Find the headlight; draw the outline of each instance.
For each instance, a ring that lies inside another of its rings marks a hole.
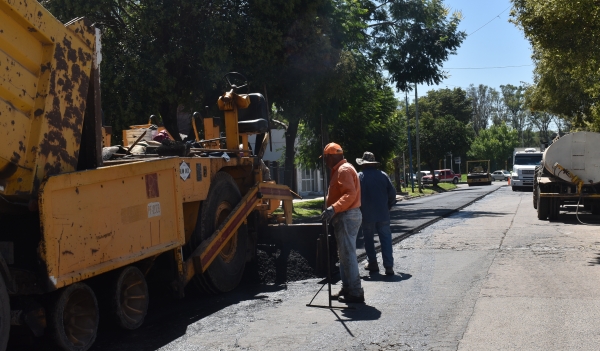
[[[511,177],[513,180],[518,180],[518,178],[519,178],[517,173],[513,173],[512,172]]]

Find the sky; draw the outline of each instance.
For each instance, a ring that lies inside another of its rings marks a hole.
[[[449,77],[437,86],[420,85],[417,89],[420,97],[430,90],[459,87],[465,89],[471,84],[477,85],[482,84],[499,90],[501,85],[509,84],[518,85],[522,82],[532,83],[533,79],[532,71],[534,67],[531,58],[531,48],[522,31],[513,24],[508,21],[512,3],[508,0],[444,0],[445,5],[450,8],[451,12],[458,11],[462,12],[463,18],[459,26],[459,30],[466,32],[467,36],[458,50],[456,55],[451,55],[444,65],[444,71],[448,72]],[[409,100],[414,100],[414,90],[409,95]],[[402,91],[396,96],[404,98]],[[493,67],[507,67],[505,68],[491,68]]]

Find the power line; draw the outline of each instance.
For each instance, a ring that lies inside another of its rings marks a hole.
[[[504,9],[504,10],[489,21],[470,34],[469,35],[469,36],[472,35],[478,31],[486,26],[497,18],[500,18],[500,15],[509,9],[512,5]]]
[[[528,64],[528,65],[507,66],[485,67],[473,67],[453,68],[447,68],[445,67],[442,69],[447,70],[475,70],[492,69],[496,69],[513,68],[524,67],[533,66],[532,64]]]

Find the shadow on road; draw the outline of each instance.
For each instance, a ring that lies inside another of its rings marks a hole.
[[[381,317],[381,311],[374,307],[366,304],[349,304],[356,309],[347,309],[341,310],[341,314],[345,317],[345,321],[361,321],[376,320]]]
[[[184,299],[176,300],[163,287],[150,284],[150,302],[149,311],[144,323],[139,329],[132,331],[120,330],[112,324],[106,310],[100,313],[100,324],[96,341],[89,351],[123,351],[127,350],[146,351],[154,351],[172,342],[185,334],[190,325],[227,307],[246,301],[269,299],[264,293],[286,289],[285,285],[250,285],[242,286],[232,292],[216,295],[209,295],[191,292]],[[56,351],[55,346],[43,338],[37,339],[29,338],[29,343],[21,338],[20,343],[9,345],[8,351]],[[273,300],[277,303],[282,301]]]
[[[401,273],[397,272],[396,274],[392,276],[388,276],[377,273],[370,272],[369,275],[363,276],[361,278],[366,281],[370,281],[391,282],[398,282],[406,280],[412,278],[412,275],[407,273]]]
[[[600,265],[600,253],[597,253],[595,258],[592,261],[588,262],[588,265],[591,266]]]

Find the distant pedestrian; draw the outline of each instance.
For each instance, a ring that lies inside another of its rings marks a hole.
[[[341,302],[349,303],[354,302],[364,302],[364,293],[361,284],[356,253],[356,241],[362,218],[360,209],[361,191],[357,173],[354,167],[344,157],[342,147],[335,143],[328,143],[324,150],[324,159],[327,166],[331,171],[331,176],[326,203],[326,209],[321,215],[321,219],[331,223],[334,228],[334,235],[337,242],[340,267],[340,276],[342,283],[342,287],[339,293],[332,295],[332,298],[336,298]]]
[[[367,255],[368,261],[365,265],[365,269],[374,272],[379,272],[379,268],[374,245],[374,233],[378,232],[381,249],[383,264],[386,275],[394,275],[393,264],[394,266],[390,221],[390,209],[396,202],[396,192],[388,174],[376,168],[380,163],[376,161],[374,154],[368,151],[363,153],[363,157],[356,159],[357,164],[362,167],[362,171],[358,174],[361,187],[361,198],[362,228],[364,237],[365,249]]]

